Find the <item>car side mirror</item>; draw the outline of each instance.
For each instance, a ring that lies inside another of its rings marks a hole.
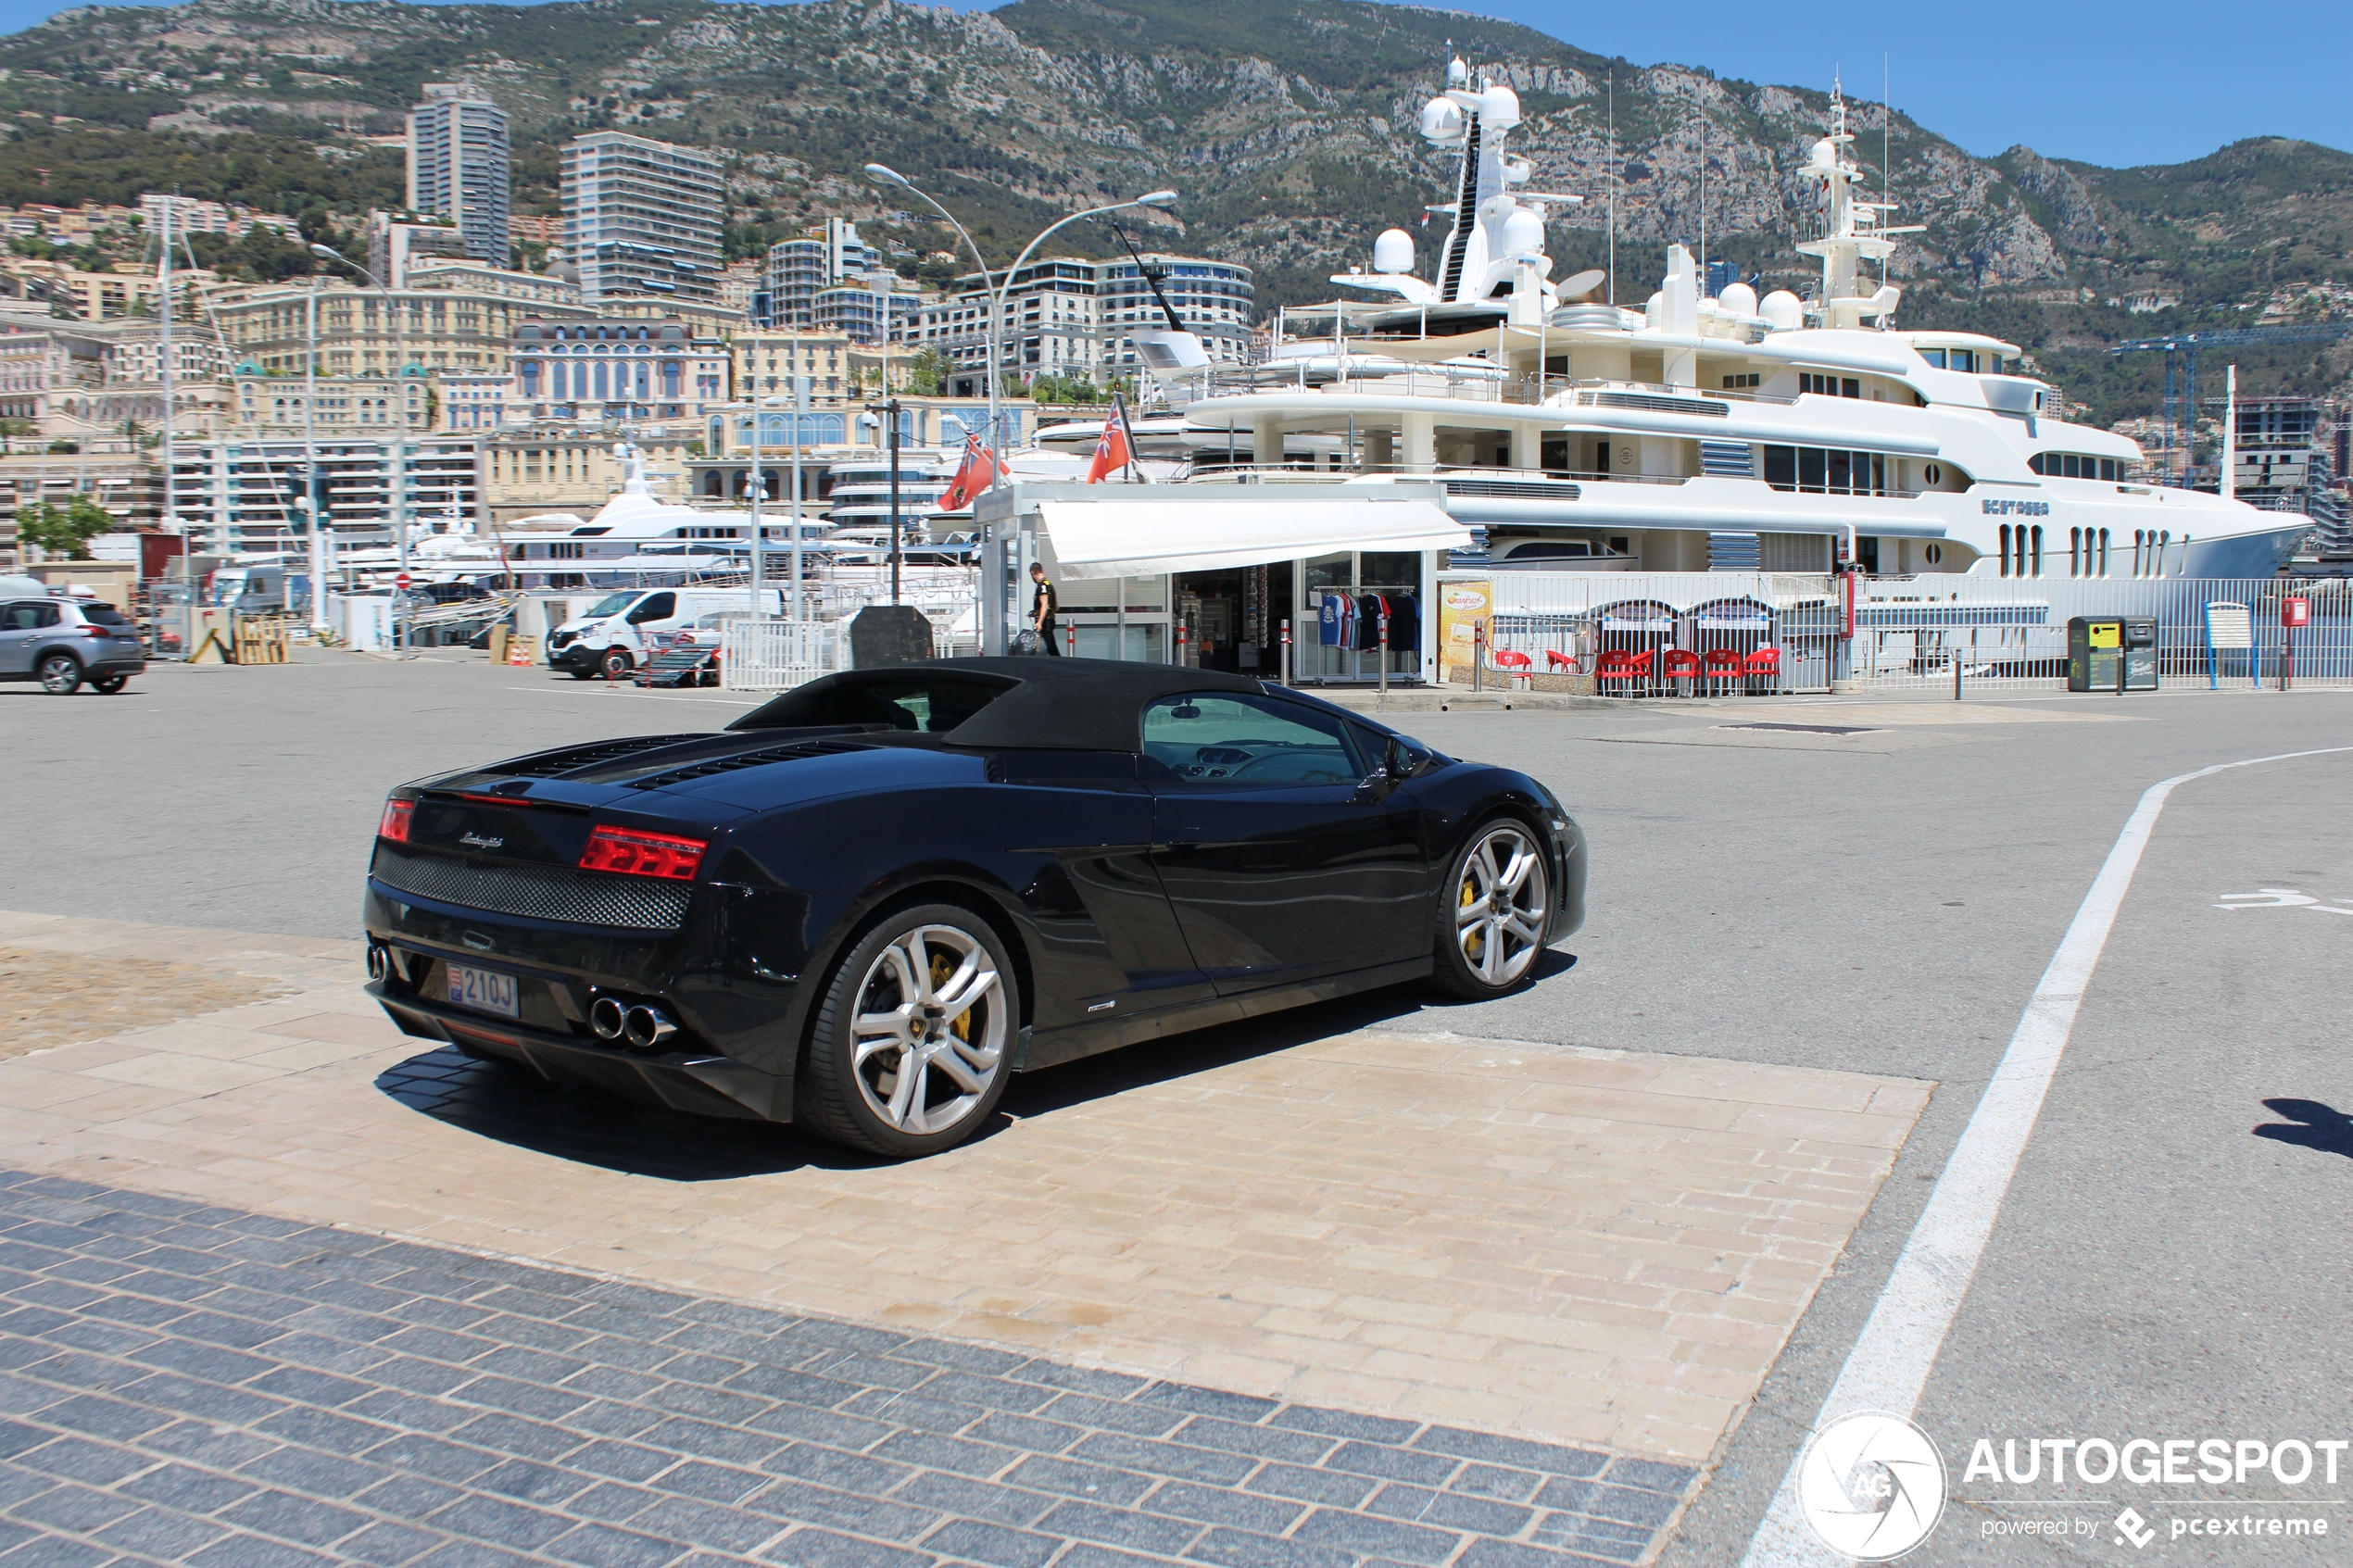
[[[1385,747],[1382,769],[1392,781],[1403,782],[1415,776],[1427,760],[1429,754],[1409,739],[1400,736],[1390,736]]]

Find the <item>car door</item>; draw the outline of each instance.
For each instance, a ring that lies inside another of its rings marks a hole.
[[[631,635],[627,639],[614,638],[615,645],[632,647],[640,654],[649,653],[655,646],[657,633],[677,614],[677,595],[673,592],[664,591],[648,595],[627,611],[625,622]]]
[[[985,808],[994,831],[1029,868],[1013,878],[1040,945],[1034,957],[1036,1027],[1040,1035],[1067,1024],[1114,1022],[1214,997],[1210,982],[1194,962],[1151,859],[1155,798],[1137,780],[1137,758],[1126,752],[1013,751],[993,756],[988,766],[992,790]],[[1055,1058],[1043,1051],[1031,1059],[1034,1066]]]
[[[1157,698],[1142,714],[1143,775],[1155,798],[1153,861],[1196,961],[1222,996],[1414,959],[1429,949],[1429,909],[1422,895],[1418,818],[1409,793],[1392,787],[1358,746],[1345,720],[1310,705],[1253,694],[1203,692]]]
[[[41,636],[43,628],[56,621],[56,607],[40,600],[20,600],[0,606],[0,675],[20,675],[31,672],[33,644]]]

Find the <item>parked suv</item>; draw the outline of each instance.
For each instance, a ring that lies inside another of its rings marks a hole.
[[[131,676],[145,671],[145,646],[135,623],[114,607],[98,602],[54,597],[0,600],[0,680],[37,680],[51,695],[70,695],[86,681],[98,692],[108,696],[121,691]]]

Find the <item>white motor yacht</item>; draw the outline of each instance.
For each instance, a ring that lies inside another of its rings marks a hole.
[[[1355,268],[1332,282],[1387,297],[1288,312],[1266,363],[1164,375],[1160,383],[1191,450],[1191,479],[1366,485],[1442,481],[1453,516],[1483,532],[1491,568],[1823,572],[1842,563],[1871,573],[2068,578],[2267,577],[2289,558],[2309,522],[2215,495],[2152,483],[2133,441],[2064,419],[2057,390],[2026,370],[2020,346],[1973,332],[1899,328],[1902,290],[1885,279],[1896,235],[1887,204],[1861,199],[1843,100],[1833,94],[1831,127],[1800,171],[1821,193],[1821,234],[1797,246],[1821,264],[1812,298],[1732,282],[1711,296],[1688,249],[1669,247],[1663,284],[1638,311],[1606,302],[1598,270],[1554,282],[1543,241],[1548,211],[1578,197],[1526,191],[1531,166],[1504,150],[1521,111],[1511,88],[1483,81],[1457,58],[1420,124],[1430,142],[1460,150],[1460,172],[1434,280],[1416,276],[1413,237],[1392,229],[1376,241],[1370,271]]]

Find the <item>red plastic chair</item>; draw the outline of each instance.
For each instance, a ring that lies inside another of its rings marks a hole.
[[[1493,657],[1493,663],[1515,683],[1527,683],[1534,661],[1528,654],[1516,650],[1504,649],[1496,651]]]
[[[1762,646],[1750,653],[1743,661],[1743,675],[1745,680],[1752,681],[1762,679],[1777,684],[1780,664],[1780,649],[1773,646]]]
[[[1735,649],[1719,647],[1706,650],[1704,656],[1705,676],[1711,682],[1720,680],[1726,683],[1725,689],[1728,693],[1738,689],[1743,674],[1744,659],[1741,652]]]
[[[1627,695],[1633,695],[1633,683],[1648,681],[1653,669],[1654,654],[1648,650],[1638,656],[1625,650],[1607,650],[1599,655],[1596,670],[1597,687],[1605,690],[1607,682],[1621,681],[1629,683]]]
[[[1553,649],[1546,649],[1545,654],[1548,671],[1575,673],[1577,669],[1576,658]]]
[[[1702,661],[1697,654],[1686,649],[1668,649],[1664,652],[1663,673],[1670,693],[1675,689],[1673,683],[1679,680],[1690,680],[1696,684],[1703,673]]]

